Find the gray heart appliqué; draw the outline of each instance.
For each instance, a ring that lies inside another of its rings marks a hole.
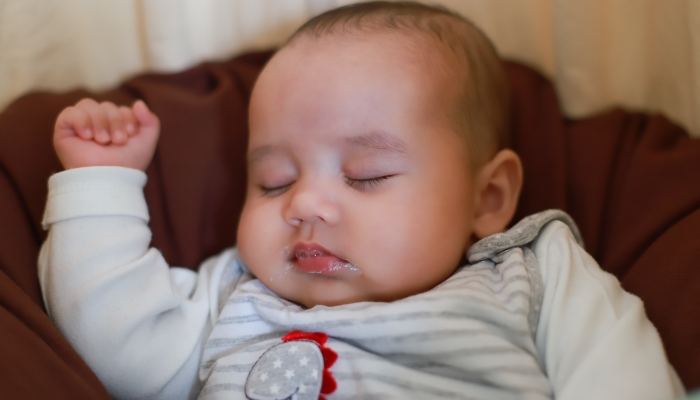
[[[324,360],[318,344],[308,340],[298,340],[275,345],[266,351],[257,361],[248,375],[245,387],[246,398],[253,400],[317,400],[320,394],[324,367]]]

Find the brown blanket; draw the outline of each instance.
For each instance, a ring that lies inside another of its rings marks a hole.
[[[234,244],[237,222],[244,195],[247,118],[247,101],[255,78],[271,53],[248,54],[227,62],[205,64],[179,74],[138,76],[115,90],[98,94],[79,91],[63,94],[36,93],[22,97],[0,114],[0,398],[109,398],[102,385],[45,314],[36,273],[37,252],[45,234],[40,225],[50,175],[62,169],[52,149],[53,122],[61,109],[86,96],[127,105],[142,97],[162,120],[162,132],[145,191],[151,214],[152,245],[160,249],[170,264],[194,268],[206,257]],[[625,288],[643,298],[650,318],[659,329],[671,361],[688,389],[700,385],[700,140],[691,140],[684,131],[661,116],[613,110],[597,117],[574,121],[563,118],[552,84],[528,67],[506,62],[513,93],[513,147],[522,155],[525,171],[525,185],[516,219],[551,207],[569,211],[580,226],[588,250],[604,268],[619,277]]]

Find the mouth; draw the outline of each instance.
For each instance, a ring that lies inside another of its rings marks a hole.
[[[337,256],[316,243],[297,243],[291,250],[288,256],[288,260],[298,271],[309,274],[336,275],[346,272],[359,272],[359,269],[348,261]]]

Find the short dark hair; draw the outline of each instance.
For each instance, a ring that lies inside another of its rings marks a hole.
[[[508,146],[509,132],[509,90],[503,66],[494,46],[482,31],[466,18],[439,6],[432,6],[410,1],[389,2],[385,1],[373,1],[348,5],[328,11],[309,20],[292,35],[287,43],[291,43],[301,36],[321,37],[329,35],[343,35],[361,32],[374,32],[395,31],[401,33],[415,33],[427,35],[441,44],[442,51],[459,86],[455,108],[451,112],[450,119],[456,130],[466,141],[471,160],[478,164],[488,161],[497,151]],[[450,56],[457,62],[454,66],[450,62]]]

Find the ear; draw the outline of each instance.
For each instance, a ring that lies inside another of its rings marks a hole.
[[[475,216],[473,233],[479,239],[486,237],[504,230],[513,217],[516,209],[523,179],[522,164],[517,154],[511,150],[506,149],[501,151],[477,173],[475,181]]]

